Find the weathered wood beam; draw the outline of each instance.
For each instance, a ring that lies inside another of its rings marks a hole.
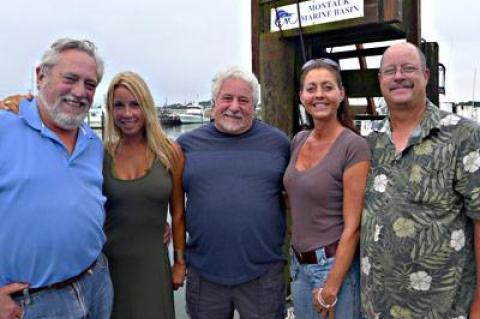
[[[298,121],[293,117],[295,104],[295,44],[291,41],[286,41],[279,38],[278,33],[265,33],[260,36],[260,70],[262,101],[262,117],[264,121],[280,129],[290,136],[294,133],[293,129],[294,121]]]
[[[346,89],[348,96],[352,98],[367,97],[377,97],[381,96],[378,79],[378,69],[368,69],[364,70],[345,70],[341,72],[343,84]]]
[[[259,24],[260,18],[259,20],[260,10],[260,0],[251,0],[251,36],[252,58],[252,72],[259,78],[259,39],[260,35]]]

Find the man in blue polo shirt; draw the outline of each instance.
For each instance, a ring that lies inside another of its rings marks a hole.
[[[285,214],[282,195],[282,178],[289,159],[289,142],[285,134],[266,124],[252,120],[259,95],[258,82],[254,75],[236,68],[230,68],[218,74],[213,81],[212,96],[214,101],[213,114],[215,122],[194,130],[179,137],[178,142],[185,153],[184,188],[187,195],[186,212],[186,224],[189,237],[186,254],[188,269],[186,293],[188,313],[192,319],[231,319],[235,308],[242,318],[283,319],[285,310],[285,295],[283,275],[284,259],[282,252],[285,229]]]
[[[103,63],[92,42],[67,39],[59,39],[47,50],[37,70],[38,95],[30,102],[25,100],[21,103],[18,115],[0,110],[0,318],[103,318],[109,318],[112,301],[112,290],[107,263],[101,252],[105,239],[102,229],[104,218],[102,187],[102,144],[94,133],[83,121],[93,100],[95,90],[103,74]]]

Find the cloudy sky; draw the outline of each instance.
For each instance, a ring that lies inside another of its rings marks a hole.
[[[188,0],[155,1],[147,0],[124,1],[78,0],[13,0],[0,3],[1,18],[0,23],[0,97],[16,92],[25,92],[31,87],[33,70],[43,52],[54,39],[66,36],[92,39],[98,45],[100,53],[106,61],[106,71],[104,79],[97,91],[97,101],[101,101],[108,82],[115,73],[125,70],[133,70],[142,75],[151,87],[157,104],[162,105],[167,98],[168,103],[208,99],[210,95],[210,79],[220,69],[230,65],[238,65],[249,68],[251,59],[250,32],[250,0],[210,0],[206,1]],[[479,50],[480,42],[476,40],[480,27],[477,15],[480,3],[475,0],[422,0],[422,36],[429,41],[440,42],[440,58],[447,68],[447,95],[441,100],[450,101],[470,100],[473,95],[474,72],[478,67],[475,87],[480,87],[480,65]],[[475,93],[475,97],[480,99],[480,88]]]

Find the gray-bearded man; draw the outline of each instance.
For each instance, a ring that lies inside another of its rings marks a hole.
[[[103,75],[103,63],[92,42],[67,39],[59,39],[46,51],[37,70],[38,95],[31,101],[23,100],[20,106],[19,116],[7,111],[0,111],[0,200],[0,311],[0,318],[109,318],[112,304],[112,289],[106,259],[101,253],[105,238],[102,228],[104,220],[104,197],[102,193],[102,165],[103,151],[101,142],[95,134],[83,121],[93,100],[95,90]]]

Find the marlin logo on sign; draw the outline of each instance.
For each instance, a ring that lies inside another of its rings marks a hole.
[[[315,25],[357,18],[364,16],[364,0],[306,0],[284,6],[271,8],[270,19],[270,31],[275,32],[282,30],[289,30],[299,28],[301,23],[302,27],[307,27]]]
[[[283,25],[296,24],[298,19],[294,17],[295,15],[294,13],[290,13],[285,10],[277,10],[276,14],[275,25],[279,28],[285,26]]]

